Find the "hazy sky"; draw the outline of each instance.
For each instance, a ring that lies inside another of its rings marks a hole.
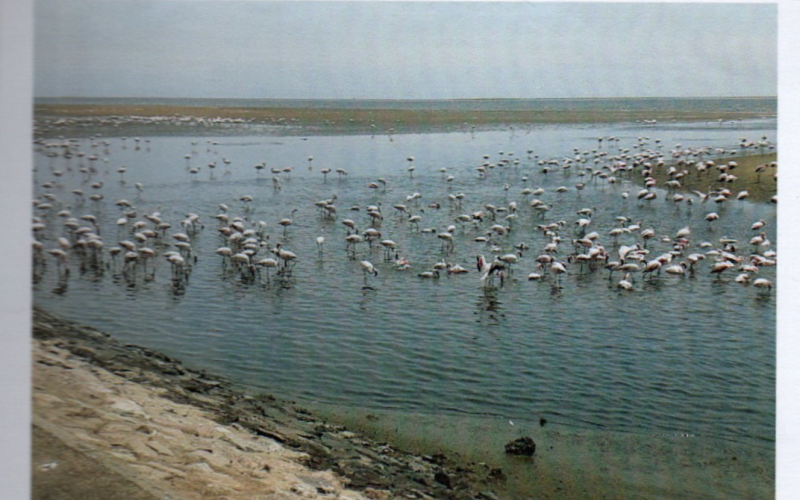
[[[299,98],[407,98],[685,96],[752,96],[777,95],[777,5],[765,4],[563,3],[345,2],[98,1],[36,0],[35,5],[35,96]]]

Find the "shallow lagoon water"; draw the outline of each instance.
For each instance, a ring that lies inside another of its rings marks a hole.
[[[191,242],[198,257],[187,286],[174,287],[167,263],[160,257],[155,278],[74,272],[60,280],[53,264],[34,285],[35,303],[63,316],[100,328],[127,342],[150,346],[257,390],[305,401],[394,415],[446,415],[451,429],[475,418],[508,426],[508,419],[532,427],[544,416],[550,428],[638,436],[687,437],[750,451],[762,467],[774,458],[775,400],[775,295],[733,282],[734,272],[717,280],[710,276],[708,259],[694,276],[636,277],[635,291],[623,294],[605,271],[588,272],[574,264],[560,282],[526,280],[547,240],[535,227],[544,222],[569,221],[564,239],[572,238],[577,209],[594,207],[590,230],[598,231],[607,249],[614,248],[608,232],[621,214],[657,231],[647,247],[657,256],[672,247],[658,240],[690,224],[692,246],[726,237],[738,240],[745,256],[754,220],[767,219],[766,235],[776,244],[775,205],[739,201],[675,206],[660,189],[659,198],[648,204],[634,199],[642,180],[636,175],[611,186],[579,177],[575,167],[543,173],[536,160],[569,157],[598,148],[598,137],[618,136],[620,147],[632,148],[638,137],[651,137],[647,147],[669,151],[675,144],[735,148],[742,137],[774,137],[775,121],[763,120],[726,126],[673,124],[657,126],[543,126],[527,130],[363,136],[263,136],[242,128],[240,135],[141,137],[138,150],[132,138],[108,137],[108,151],[83,138],[78,149],[100,155],[92,181],[103,180],[104,202],[73,208],[73,216],[91,212],[99,218],[107,246],[131,236],[114,225],[121,212],[112,201],[127,197],[142,214],[157,211],[179,231],[179,223],[190,211],[200,215],[206,226]],[[416,276],[443,258],[442,241],[410,225],[392,206],[401,202],[423,217],[420,227],[442,231],[457,215],[516,200],[521,208],[508,237],[500,240],[503,254],[522,241],[530,247],[503,286],[483,287],[474,268],[476,254],[492,255],[487,247],[474,241],[492,223],[457,228],[449,260],[472,271],[429,281]],[[271,245],[279,241],[300,256],[292,275],[249,284],[225,269],[215,250],[223,244],[216,231],[219,202],[231,206],[229,213],[267,222]],[[363,207],[380,203],[383,209],[382,238],[392,238],[413,268],[402,272],[382,260],[382,250],[361,245],[356,261],[346,258],[344,218],[354,219],[362,230],[371,225]],[[52,170],[64,171],[52,192],[67,205],[74,203],[71,189],[91,190],[78,170],[85,158],[49,158],[41,152],[36,155],[35,186],[52,179]],[[531,211],[521,189],[540,186],[547,191],[538,198],[554,206],[543,221]],[[485,180],[476,174],[485,154],[495,163],[503,157],[517,158],[520,164],[493,168]],[[337,195],[338,219],[326,220],[313,203]],[[365,286],[360,259],[372,260],[380,273]],[[293,167],[291,174],[279,174],[281,190],[275,190],[269,168]],[[296,208],[295,221],[284,234],[277,222]],[[451,207],[448,193],[465,193],[461,208]],[[710,211],[720,212],[721,219],[711,226],[703,218]],[[319,173],[324,168],[348,170],[347,177]],[[380,176],[386,180],[385,190],[366,187]],[[248,213],[238,198],[246,194],[254,200]],[[327,240],[320,255],[314,240],[320,234]],[[620,245],[642,240],[632,234],[619,239]],[[188,164],[202,168],[191,176],[184,155],[192,153]],[[763,268],[759,275],[774,280],[774,268]],[[259,176],[252,165],[265,161],[266,172]],[[418,204],[405,201],[414,192],[422,194]],[[580,181],[588,184],[580,193],[573,187]],[[570,190],[559,195],[554,188],[564,185]],[[116,170],[125,165],[125,183]],[[232,161],[227,175],[222,158]],[[145,185],[140,196],[132,184]],[[413,176],[407,170],[413,155]]]

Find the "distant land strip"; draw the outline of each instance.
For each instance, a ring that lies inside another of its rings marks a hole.
[[[776,112],[767,110],[747,110],[623,109],[508,110],[474,109],[465,110],[451,109],[385,109],[346,107],[337,108],[329,107],[258,107],[165,105],[161,104],[35,104],[34,115],[37,119],[56,118],[107,118],[137,116],[142,117],[188,117],[200,119],[233,119],[273,125],[292,125],[305,127],[374,129],[381,133],[389,129],[404,130],[418,126],[436,127],[473,126],[480,128],[497,125],[579,123],[606,123],[648,121],[653,122],[719,122],[776,117]]]

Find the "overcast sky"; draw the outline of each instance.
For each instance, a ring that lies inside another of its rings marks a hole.
[[[35,1],[35,96],[282,98],[457,98],[506,97],[511,98],[637,96],[754,96],[777,95],[777,6],[768,4],[634,4],[562,3],[344,2],[87,1],[39,0]]]

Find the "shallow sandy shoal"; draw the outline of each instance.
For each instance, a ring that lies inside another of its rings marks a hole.
[[[761,118],[766,114],[761,112],[725,111],[645,110],[579,110],[551,111],[529,110],[438,110],[330,108],[294,108],[272,107],[259,108],[150,105],[123,105],[50,104],[34,106],[35,116],[85,117],[134,116],[176,116],[202,118],[222,118],[251,120],[255,122],[291,124],[308,126],[365,128],[374,126],[381,131],[391,128],[405,129],[409,127],[464,126],[482,126],[496,124],[598,123],[631,122],[647,120],[670,121],[725,121]]]

